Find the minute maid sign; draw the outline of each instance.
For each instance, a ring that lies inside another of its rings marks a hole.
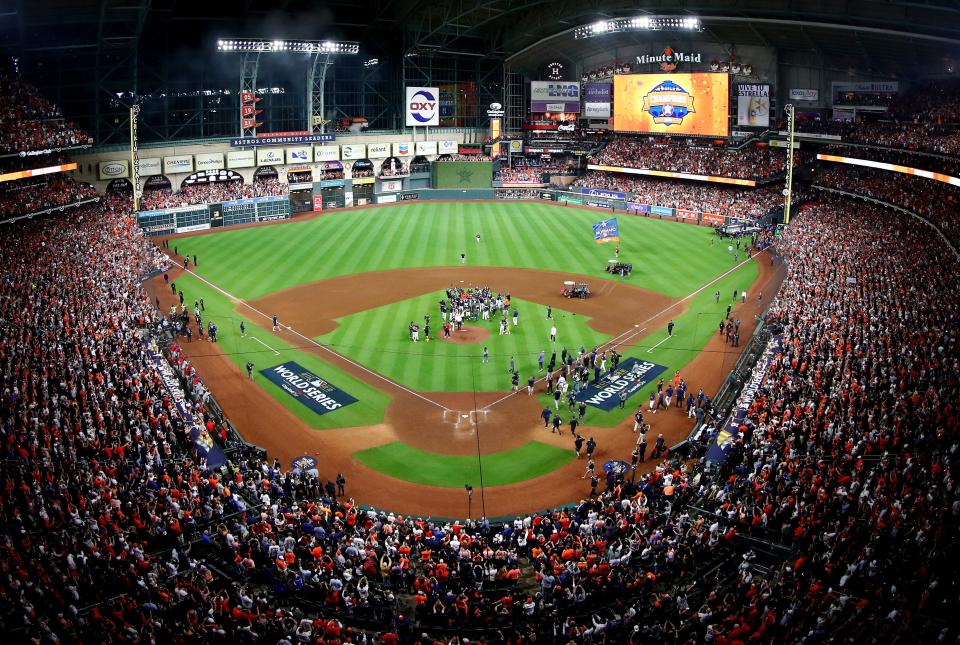
[[[642,361],[635,358],[627,358],[619,364],[615,370],[611,370],[599,380],[591,383],[577,395],[576,399],[594,407],[607,411],[611,410],[618,405],[621,392],[625,393],[628,398],[635,394],[665,371],[667,367],[646,361]]]
[[[265,377],[318,415],[322,415],[357,402],[355,398],[293,361],[289,361],[260,371]]]

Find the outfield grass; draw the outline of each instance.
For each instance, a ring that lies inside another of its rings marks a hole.
[[[459,253],[466,252],[468,265],[531,268],[607,277],[603,270],[614,251],[613,246],[593,243],[591,224],[610,215],[540,202],[425,202],[364,210],[344,210],[307,221],[226,231],[176,240],[172,244],[182,254],[197,255],[197,272],[243,300],[252,300],[285,288],[339,275],[403,268],[459,265]],[[725,248],[708,228],[618,213],[623,260],[635,263],[629,283],[674,297],[683,297],[732,265]],[[474,235],[479,232],[483,243],[476,244]]]
[[[309,426],[318,429],[343,427],[381,423],[387,406],[391,400],[389,396],[322,360],[285,342],[269,330],[270,321],[257,316],[249,317],[240,314],[228,298],[202,281],[187,273],[176,279],[176,286],[183,291],[188,304],[203,297],[205,308],[204,323],[212,321],[218,326],[218,346],[240,370],[236,378],[246,379],[245,366],[248,360],[255,364],[255,378],[250,387],[262,387]],[[331,382],[337,387],[358,399],[356,403],[322,415],[318,415],[265,378],[258,371],[287,361],[294,361]],[[239,326],[241,320],[245,320],[246,336],[240,337]],[[193,340],[195,344],[206,341]]]
[[[425,452],[401,442],[394,442],[381,446],[357,452],[352,455],[368,467],[396,478],[420,484],[458,489],[466,484],[476,487],[480,486],[480,470],[476,455],[462,456]],[[517,449],[482,455],[483,486],[487,487],[498,486],[524,481],[552,472],[575,458],[574,452],[570,449],[563,449],[537,441],[531,441]]]
[[[438,302],[446,293],[439,291],[339,318],[337,329],[319,339],[322,343],[364,365],[417,391],[494,391],[510,389],[509,358],[513,356],[524,387],[530,375],[538,377],[537,362],[539,351],[545,351],[545,361],[549,363],[552,348],[548,338],[552,323],[558,326],[558,338],[564,346],[592,348],[610,338],[588,327],[590,318],[555,309],[553,321],[545,319],[545,306],[513,298],[511,310],[519,311],[519,325],[510,327],[510,335],[499,336],[499,316],[487,321],[466,321],[470,325],[485,328],[492,334],[487,340],[478,344],[456,344],[436,339],[442,333]],[[431,342],[412,343],[407,333],[408,321],[422,322],[423,314],[431,314]],[[482,363],[482,350],[485,345],[489,349],[490,363]]]

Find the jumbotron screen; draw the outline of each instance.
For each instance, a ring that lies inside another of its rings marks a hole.
[[[729,75],[725,73],[668,73],[660,74],[614,75],[614,130],[622,132],[633,132],[665,134],[704,135],[726,137],[729,133]]]

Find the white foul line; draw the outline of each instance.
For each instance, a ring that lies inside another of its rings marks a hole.
[[[269,349],[279,356],[280,354],[279,352],[258,338],[253,336],[251,336],[252,340],[253,340],[268,348]]]
[[[655,349],[668,340],[673,336],[668,336],[653,346],[648,349],[647,352],[650,353]]]
[[[291,333],[363,371],[387,383],[445,411],[450,410],[442,405],[360,364],[306,336],[287,325],[283,327]],[[272,316],[263,313],[245,301],[231,294],[225,290],[188,269],[183,270],[207,285],[236,302],[241,304],[265,318],[272,320]],[[171,262],[179,267],[183,266],[171,258]]]
[[[689,300],[714,284],[737,270],[753,259],[767,253],[766,249],[759,253],[740,262],[727,271],[721,274],[691,293],[669,305],[658,313],[654,314],[640,323],[645,324],[657,318],[678,305]],[[639,324],[628,330],[615,337],[600,346],[601,348],[608,345],[616,346],[623,343],[628,339],[645,331],[647,327],[639,328]],[[480,409],[485,411],[519,393],[517,392],[510,392]],[[537,382],[546,378],[542,377]]]

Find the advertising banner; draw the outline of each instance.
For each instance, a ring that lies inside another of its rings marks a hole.
[[[602,103],[588,102],[584,104],[584,116],[588,118],[609,118],[611,115],[611,103]]]
[[[257,157],[257,165],[283,165],[285,160],[283,148],[263,148],[256,151]]]
[[[635,168],[603,165],[587,164],[587,170],[597,170],[605,172],[615,172],[631,174],[654,176],[717,183],[746,186],[755,186],[757,181],[753,180],[701,175],[668,171],[653,170],[642,168]]]
[[[767,84],[756,84],[738,83],[735,87],[735,92],[737,99],[737,126],[769,128],[770,106],[770,94],[771,86]]]
[[[405,123],[406,127],[423,126],[438,126],[440,117],[439,102],[440,90],[436,87],[406,87]]]
[[[419,199],[419,193],[413,192],[408,193],[402,193],[398,196],[400,201],[406,201],[415,200]]]
[[[650,213],[654,215],[663,216],[674,217],[674,209],[669,207],[665,207],[654,205],[650,205]]]
[[[614,241],[619,242],[619,232],[618,223],[616,218],[605,220],[601,220],[593,225],[594,239],[598,244],[608,243]],[[595,203],[589,205],[598,205]]]
[[[263,376],[286,392],[319,416],[357,402],[357,399],[293,361],[289,361],[260,371]]]
[[[686,209],[682,209],[678,208],[676,211],[676,217],[679,219],[697,221],[698,215],[696,211]]]
[[[371,184],[375,183],[375,177],[362,177],[360,178],[356,178],[352,179],[352,184],[355,185]]]
[[[666,74],[642,74],[620,75],[614,77],[614,123],[616,131],[667,134],[688,134],[727,137],[729,130],[729,75],[724,73],[670,73]]]
[[[621,391],[626,394],[627,399],[637,393],[645,386],[653,382],[662,373],[666,370],[665,366],[632,358],[627,358],[618,364],[617,368],[609,371],[597,381],[590,382],[576,397],[576,401],[581,401],[593,407],[608,411],[619,405]]]
[[[390,194],[388,195],[380,195],[376,197],[376,203],[378,204],[393,203],[397,202],[397,194]]]
[[[770,367],[776,360],[777,355],[783,351],[782,338],[778,336],[770,340],[754,367],[750,377],[746,382],[735,404],[731,415],[722,429],[717,435],[713,445],[708,446],[706,457],[710,461],[721,464],[726,458],[725,445],[738,437],[740,425],[744,422],[765,378]]]
[[[393,156],[402,157],[406,157],[413,156],[413,144],[410,142],[396,142],[392,144],[393,152]]]
[[[591,200],[584,200],[583,204],[592,207],[612,210],[613,206],[606,202],[602,202]],[[608,239],[603,241],[609,241]]]
[[[144,342],[144,349],[152,361],[156,370],[159,374],[170,399],[174,404],[176,413],[190,429],[190,436],[199,455],[205,460],[208,467],[212,469],[221,467],[227,460],[226,456],[202,425],[198,424],[192,412],[187,406],[188,400],[172,367],[166,359]]]
[[[227,167],[231,169],[247,168],[256,166],[255,155],[254,150],[245,150],[243,151],[231,151],[227,153]]]
[[[951,175],[896,164],[842,156],[817,153],[817,160],[867,167],[925,178],[960,187],[960,177],[955,177]]]
[[[351,144],[342,146],[342,158],[345,160],[354,160],[366,158],[367,152],[367,148],[366,144]]]
[[[608,190],[583,187],[585,188],[581,188],[581,193],[586,196],[597,197],[601,197],[609,199],[625,200],[627,197],[626,193]]]
[[[626,209],[631,212],[638,213],[650,213],[650,205],[634,202],[626,202]]]
[[[390,144],[385,143],[381,144],[367,144],[367,157],[371,159],[382,159],[390,156]]]
[[[456,153],[458,149],[458,145],[456,141],[448,140],[441,140],[437,142],[438,146],[438,154],[451,154]]]
[[[316,212],[322,211],[323,198],[322,195],[315,194],[312,196],[313,200],[313,211]]]
[[[397,192],[402,190],[402,181],[396,180],[386,180],[381,182],[381,188],[382,192]]]
[[[158,175],[162,174],[162,159],[158,157],[156,158],[141,158],[138,160],[139,170],[139,175],[142,177],[153,175]]]
[[[100,180],[104,180],[118,178],[125,178],[129,177],[129,162],[126,160],[116,160],[114,161],[100,162],[98,166],[98,176]]]
[[[437,154],[437,141],[418,141],[415,145],[415,149],[416,155],[432,156]]]
[[[164,174],[190,173],[194,171],[193,158],[191,155],[179,155],[175,156],[163,157],[163,166]]]
[[[717,214],[709,213],[703,212],[705,213],[701,213],[701,223],[712,225],[723,225],[725,222],[725,216]]]
[[[298,146],[296,147],[290,147],[285,149],[286,161],[287,165],[310,163],[313,161],[313,151],[311,146]]]
[[[612,83],[607,82],[605,83],[588,83],[584,84],[584,99],[586,102],[605,103],[610,103],[612,100]]]
[[[340,156],[340,147],[336,145],[331,146],[315,146],[313,149],[314,161],[318,162],[333,161],[339,160]]]
[[[319,133],[311,134],[282,134],[235,138],[230,141],[230,147],[253,147],[271,145],[293,145],[302,144],[325,143],[336,141],[336,135],[327,133]]]
[[[819,97],[819,89],[812,89],[794,88],[789,90],[789,100],[812,101],[818,101]]]
[[[580,113],[580,83],[568,81],[532,81],[531,86],[531,112],[561,112]]]
[[[222,152],[216,152],[214,153],[199,153],[195,155],[195,164],[196,170],[218,170],[224,168],[224,156]]]

